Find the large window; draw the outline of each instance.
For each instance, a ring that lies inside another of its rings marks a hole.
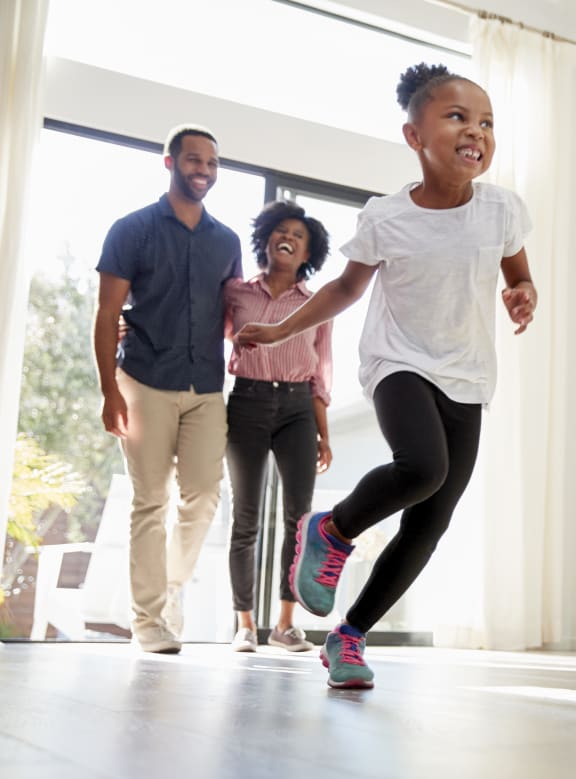
[[[168,177],[157,147],[85,134],[73,133],[47,129],[43,132],[34,208],[34,232],[31,247],[35,262],[30,299],[20,412],[16,478],[13,491],[31,516],[28,537],[8,537],[4,582],[8,606],[1,629],[6,637],[88,640],[128,636],[130,615],[127,560],[130,490],[117,440],[105,433],[100,422],[101,399],[92,355],[91,336],[97,277],[94,270],[106,232],[118,217],[156,200],[167,187]],[[272,172],[222,166],[216,185],[206,198],[207,209],[238,232],[243,246],[245,276],[257,273],[250,246],[251,221],[266,200],[278,197],[295,199],[326,224],[331,234],[332,253],[324,271],[311,283],[313,288],[339,273],[345,261],[337,249],[353,232],[358,211],[369,194],[300,180],[297,188],[291,178]],[[230,495],[225,481],[221,505],[201,554],[194,577],[187,587],[185,640],[229,640],[234,626],[227,572],[227,553]],[[361,305],[335,325],[336,366],[333,409],[344,408],[361,398],[356,376],[357,344],[362,315]],[[28,504],[25,496],[45,491],[45,504]],[[32,553],[33,542],[40,541],[40,555]]]

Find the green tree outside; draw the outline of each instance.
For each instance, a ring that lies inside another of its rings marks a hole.
[[[14,475],[9,513],[8,530],[11,557],[5,563],[0,590],[0,603],[13,586],[17,571],[32,548],[38,548],[51,523],[64,511],[67,516],[67,540],[71,542],[91,540],[96,532],[112,475],[124,471],[123,462],[117,441],[105,433],[100,421],[101,399],[92,350],[92,327],[97,278],[94,271],[83,268],[68,252],[59,258],[62,270],[59,274],[37,273],[31,284],[27,322]]]
[[[63,462],[70,463],[86,484],[86,489],[69,515],[68,541],[82,541],[92,537],[100,517],[112,474],[125,470],[117,441],[105,433],[100,420],[101,398],[93,356],[92,329],[97,280],[95,272],[81,267],[69,253],[60,258],[63,272],[56,278],[38,273],[31,284],[20,406],[19,431],[32,436],[46,453],[57,456]]]

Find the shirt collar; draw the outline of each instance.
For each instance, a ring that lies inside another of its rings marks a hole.
[[[159,199],[158,204],[161,215],[165,217],[177,218],[168,198],[168,194],[164,193]],[[215,224],[215,220],[207,211],[204,205],[202,205],[202,212],[200,220],[194,230],[203,229],[213,226]]]
[[[256,284],[269,295],[271,295],[270,289],[266,281],[264,273],[261,273],[251,279],[249,283]],[[304,297],[308,298],[312,295],[311,291],[307,287],[305,281],[301,280],[284,293],[296,290],[301,293]]]

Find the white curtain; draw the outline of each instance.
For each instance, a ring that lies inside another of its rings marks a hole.
[[[33,229],[32,225],[26,226],[26,212],[33,159],[42,122],[41,101],[43,62],[43,44],[49,0],[1,0],[0,5],[0,488],[0,570],[1,574],[13,461],[13,447],[16,434],[23,346],[29,283],[29,273],[25,257],[24,240],[26,229]]]
[[[497,151],[487,179],[518,192],[528,204],[534,227],[526,243],[532,273],[539,292],[539,304],[534,321],[526,333],[516,337],[503,306],[499,306],[497,326],[499,373],[495,401],[485,416],[479,469],[481,508],[475,546],[462,554],[481,561],[470,569],[482,579],[474,584],[464,573],[455,590],[472,593],[468,609],[446,617],[435,633],[436,644],[518,650],[537,647],[576,649],[576,400],[576,320],[572,298],[576,285],[576,146],[573,137],[576,126],[576,47],[510,24],[474,18],[470,24],[476,79],[488,92],[494,108]]]

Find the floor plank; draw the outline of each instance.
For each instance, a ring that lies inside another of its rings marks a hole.
[[[423,648],[368,648],[367,657],[376,674],[376,689],[369,691],[330,690],[316,651],[293,655],[265,646],[256,654],[233,654],[227,645],[186,644],[181,655],[168,657],[141,653],[127,644],[11,644],[0,645],[0,774],[11,779],[148,779],[195,776],[201,779],[248,779],[308,777],[402,779],[572,779],[576,774],[576,654],[466,652]]]

